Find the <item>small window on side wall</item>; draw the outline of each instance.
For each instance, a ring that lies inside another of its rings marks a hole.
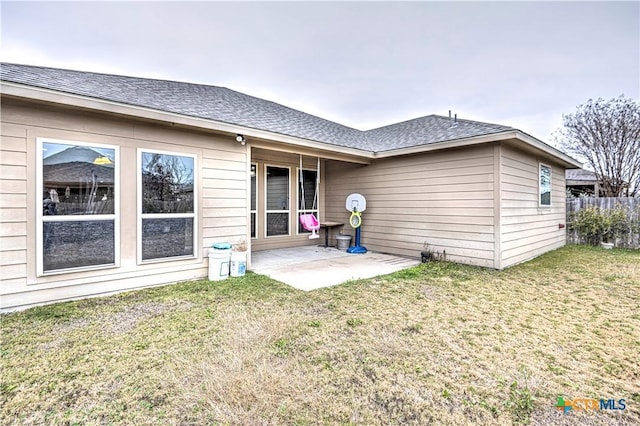
[[[539,207],[551,207],[551,187],[552,171],[551,167],[540,163],[539,168]]]
[[[196,169],[195,156],[154,151],[139,150],[138,190],[138,256],[140,262],[191,258],[196,256],[197,227],[196,222],[196,184],[195,173]]]

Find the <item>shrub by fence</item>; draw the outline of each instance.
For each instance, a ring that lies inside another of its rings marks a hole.
[[[640,248],[640,198],[627,198],[604,197],[600,198],[579,198],[567,199],[567,243],[596,245],[603,241],[615,243],[615,247]]]

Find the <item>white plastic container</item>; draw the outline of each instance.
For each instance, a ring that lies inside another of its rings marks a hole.
[[[246,271],[246,264],[247,252],[232,252],[230,257],[231,262],[230,275],[233,277],[237,277],[244,276]]]
[[[349,248],[352,236],[350,235],[339,234],[335,236],[337,244],[337,249],[340,250],[346,250]]]
[[[226,279],[229,275],[230,267],[231,245],[227,243],[222,243],[218,244],[214,244],[209,250],[209,260],[208,279],[211,281],[217,281]]]

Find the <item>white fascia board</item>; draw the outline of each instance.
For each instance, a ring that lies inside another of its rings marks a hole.
[[[582,168],[582,164],[573,158],[553,147],[523,132],[516,130],[517,135],[517,139],[521,140],[534,147],[546,153],[559,159],[564,163],[567,168]]]
[[[485,143],[509,140],[519,140],[539,150],[561,162],[568,168],[581,168],[582,164],[569,156],[537,139],[530,136],[518,130],[511,130],[509,131],[441,142],[435,142],[430,144],[379,152],[373,154],[375,158],[385,158],[431,151],[455,148]]]
[[[186,116],[181,114],[161,111],[149,108],[125,104],[78,95],[66,93],[8,82],[2,82],[0,86],[0,93],[15,97],[47,102],[117,114],[181,125],[235,134],[241,134],[246,137],[262,139],[280,143],[331,152],[368,159],[372,158],[371,152],[352,148],[342,147],[301,138],[208,119]]]

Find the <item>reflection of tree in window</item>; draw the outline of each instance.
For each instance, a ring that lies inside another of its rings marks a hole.
[[[184,157],[152,153],[143,153],[142,163],[143,213],[168,213],[193,212],[193,159],[189,157]]]
[[[540,168],[540,204],[546,206],[551,206],[551,168],[547,166],[541,165]]]
[[[149,152],[141,152],[141,159],[142,202],[141,255],[142,260],[159,259],[195,255],[194,225],[195,221],[194,171],[195,159],[191,156],[174,155]]]

